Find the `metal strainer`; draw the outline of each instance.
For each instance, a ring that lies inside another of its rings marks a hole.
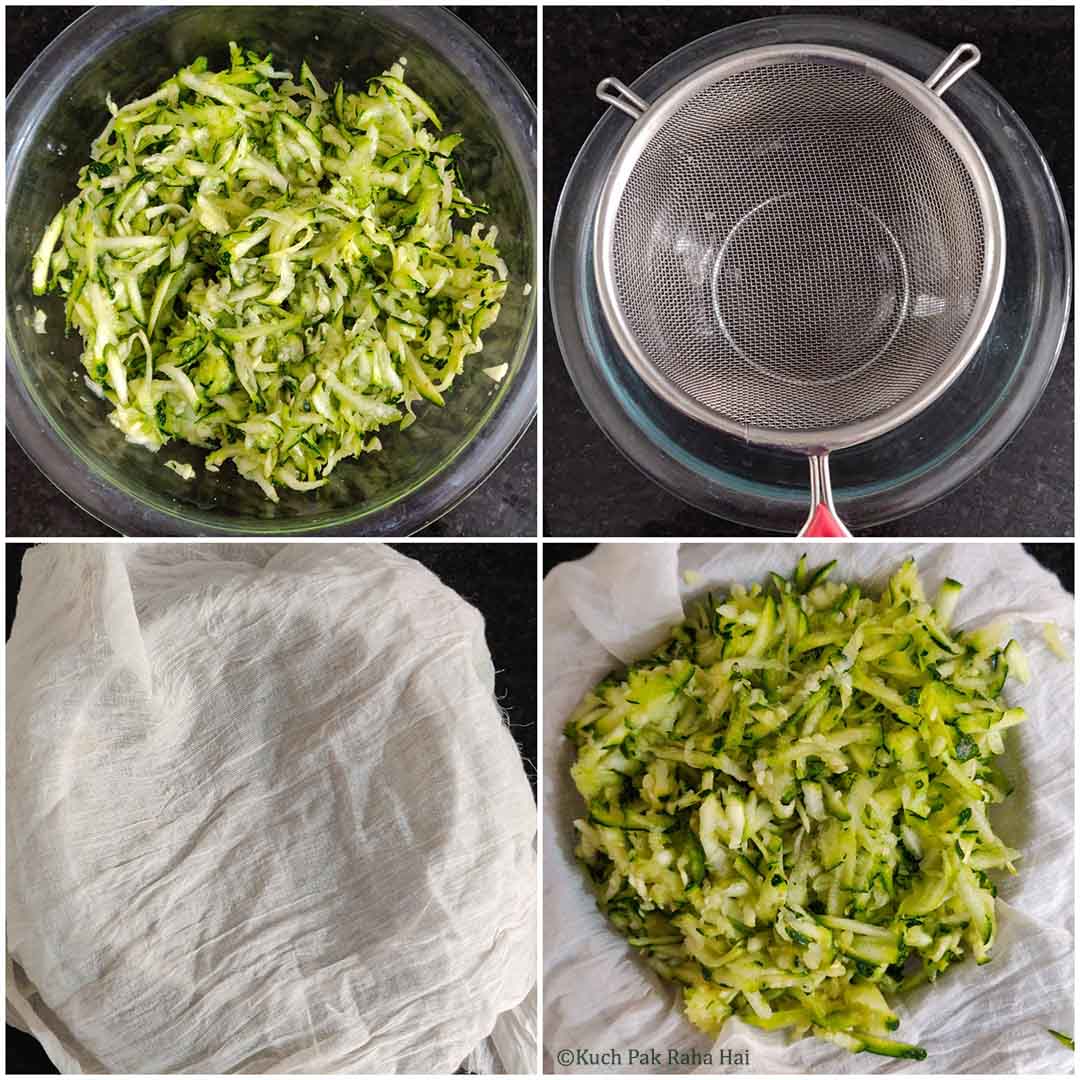
[[[655,393],[698,421],[752,442],[806,452],[811,458],[811,510],[803,535],[849,535],[834,513],[828,473],[828,452],[874,438],[915,416],[949,387],[975,353],[992,319],[1003,281],[1005,237],[1000,197],[981,151],[940,95],[981,58],[973,45],[960,45],[924,83],[887,64],[852,50],[802,44],[753,48],[711,63],[648,104],[616,79],[603,79],[596,94],[636,120],[609,172],[597,210],[593,268],[604,313],[623,353]]]

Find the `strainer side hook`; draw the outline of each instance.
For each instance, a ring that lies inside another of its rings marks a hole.
[[[962,43],[955,48],[925,81],[927,88],[940,98],[960,78],[979,63],[981,59],[981,51],[972,43]]]
[[[596,90],[596,95],[598,99],[618,109],[636,121],[649,109],[649,104],[618,79],[613,77],[606,77],[598,84]]]

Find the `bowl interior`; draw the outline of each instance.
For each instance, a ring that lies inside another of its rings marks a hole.
[[[25,108],[9,108],[8,228],[7,232],[9,372],[71,455],[61,476],[50,475],[65,491],[78,470],[88,470],[102,487],[118,489],[129,500],[201,528],[259,532],[303,530],[389,515],[397,528],[413,526],[399,503],[425,489],[424,512],[432,517],[432,487],[446,486],[440,513],[484,478],[521,432],[509,433],[501,455],[464,455],[473,475],[449,477],[455,462],[516,393],[516,383],[532,379],[534,300],[521,286],[533,279],[535,190],[530,162],[521,147],[532,126],[528,99],[483,42],[447,13],[431,9],[283,8],[230,7],[226,8],[95,9],[35,72]],[[360,89],[367,77],[405,56],[409,82],[432,103],[448,131],[460,130],[466,137],[457,154],[466,191],[489,206],[512,281],[498,323],[485,334],[485,348],[455,383],[442,409],[422,403],[412,428],[380,432],[385,451],[338,464],[327,486],[309,494],[283,490],[276,506],[227,465],[217,475],[197,468],[197,479],[188,483],[163,466],[166,459],[200,463],[202,451],[174,442],[155,455],[128,443],[106,420],[107,408],[83,384],[79,336],[64,337],[62,298],[31,296],[28,260],[52,214],[74,194],[78,167],[88,159],[90,142],[107,121],[106,92],[119,104],[147,93],[196,57],[205,54],[213,68],[227,64],[229,40],[274,55],[277,65],[296,71],[304,58],[326,87],[343,78],[347,88]],[[481,369],[506,362],[511,370],[496,385]],[[34,306],[48,313],[45,336],[32,332]],[[26,424],[16,436],[26,444]]]

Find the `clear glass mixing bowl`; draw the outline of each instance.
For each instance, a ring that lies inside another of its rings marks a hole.
[[[937,500],[988,462],[1025,420],[1042,393],[1053,370],[1067,328],[1071,293],[1071,248],[1062,202],[1044,157],[1021,120],[997,92],[975,73],[968,73],[944,95],[986,157],[1002,198],[1006,227],[1006,272],[997,314],[976,357],[945,395],[911,421],[874,441],[831,455],[833,491],[841,518],[853,527],[865,527],[899,517]],[[677,496],[710,513],[756,528],[793,532],[804,523],[809,503],[807,457],[751,445],[700,425],[664,403],[646,387],[620,353],[603,316],[593,277],[592,232],[598,198],[607,172],[632,122],[621,113],[609,108],[582,147],[564,188],[551,237],[548,284],[554,324],[566,366],[589,412],[611,440],[640,470]],[[944,51],[902,32],[851,18],[798,15],[758,20],[713,33],[671,54],[632,83],[633,91],[650,102],[695,70],[732,52],[768,44],[802,41],[859,50],[925,80],[944,58]],[[628,79],[634,72],[601,72]]]
[[[434,7],[97,7],[77,20],[40,55],[19,81],[7,101],[7,418],[14,437],[52,482],[90,513],[122,532],[135,535],[276,534],[307,532],[383,535],[405,535],[435,520],[474,490],[502,461],[536,414],[535,290],[526,296],[523,287],[535,277],[536,120],[534,103],[502,61],[480,37],[449,12]],[[28,261],[45,226],[63,202],[74,194],[77,171],[106,120],[105,93],[120,103],[145,94],[199,55],[224,64],[230,39],[273,54],[282,64],[297,67],[304,57],[325,84],[341,77],[349,87],[406,55],[410,80],[433,104],[447,128],[467,135],[459,152],[464,183],[471,196],[489,204],[512,279],[499,323],[486,334],[483,358],[455,382],[444,409],[423,405],[412,428],[382,433],[384,452],[339,464],[329,485],[311,494],[282,491],[280,504],[272,504],[228,466],[187,483],[162,465],[166,456],[197,463],[202,452],[174,444],[156,456],[127,442],[106,420],[106,407],[86,390],[80,374],[80,339],[63,337],[63,304],[58,297],[32,297]],[[46,310],[48,333],[38,336],[30,323],[35,304]],[[508,375],[497,385],[480,369],[508,363]]]

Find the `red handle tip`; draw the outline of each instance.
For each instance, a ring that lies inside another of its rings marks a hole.
[[[806,537],[827,538],[844,538],[849,537],[850,533],[826,505],[822,503],[817,505],[801,535]]]

